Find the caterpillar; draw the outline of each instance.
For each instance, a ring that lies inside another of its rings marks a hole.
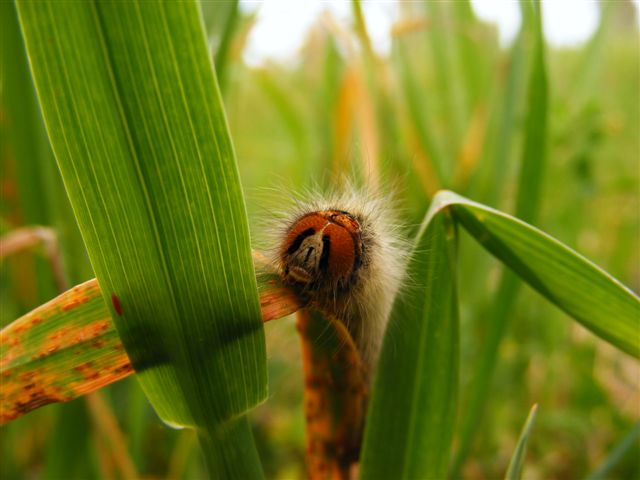
[[[366,368],[372,370],[377,360],[392,303],[402,283],[407,244],[402,238],[391,198],[348,187],[345,191],[328,195],[310,194],[306,200],[300,200],[283,220],[279,230],[279,240],[274,263],[284,282],[297,292],[304,302],[328,316],[339,320],[344,324],[354,340]]]
[[[310,478],[352,478],[359,455],[371,377],[377,361],[392,303],[403,282],[404,265],[408,248],[400,233],[390,198],[349,187],[342,192],[328,195],[309,194],[283,215],[275,233],[272,261],[284,284],[294,291],[305,308],[298,313],[297,328],[301,338],[305,386],[304,393],[306,424],[306,462]]]

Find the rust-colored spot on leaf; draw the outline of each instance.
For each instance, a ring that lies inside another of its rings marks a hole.
[[[27,383],[31,381],[36,375],[37,374],[33,371],[28,371],[20,374],[19,377],[20,381]]]
[[[118,297],[114,292],[111,296],[112,303],[115,310],[119,317],[122,315],[122,308]]]
[[[75,299],[71,301],[63,305],[62,305],[61,309],[64,311],[69,311],[79,306],[82,302],[76,299]]]
[[[59,340],[66,336],[69,332],[71,329],[71,327],[65,326],[54,332],[48,335],[47,338],[48,340],[53,341]]]
[[[28,325],[24,324],[17,326],[14,330],[14,332],[18,334],[23,333],[29,328]]]

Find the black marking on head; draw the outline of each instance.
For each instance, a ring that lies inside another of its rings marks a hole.
[[[323,246],[321,255],[318,266],[319,270],[326,272],[328,268],[329,259],[331,247],[331,243],[330,238],[327,234],[322,237],[322,242]]]
[[[314,248],[312,247],[308,247],[307,249],[306,256],[304,262],[307,263],[309,259],[314,250]]]
[[[312,228],[308,228],[298,235],[289,247],[286,252],[286,253],[290,255],[297,251],[300,247],[303,241],[308,237],[315,234],[315,230]]]
[[[366,246],[364,241],[359,236],[353,235],[352,238],[354,246],[354,256],[353,275],[357,272],[363,264],[363,257],[365,254],[365,250]]]

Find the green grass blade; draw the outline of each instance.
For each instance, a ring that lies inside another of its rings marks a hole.
[[[0,73],[2,77],[0,91],[0,176],[4,185],[14,185],[15,198],[4,188],[0,195],[2,207],[11,206],[8,210],[2,209],[2,219],[8,221],[14,229],[10,233],[17,233],[17,228],[32,225],[46,225],[54,233],[56,249],[44,248],[48,258],[45,263],[36,249],[32,255],[19,254],[22,258],[0,260],[0,270],[9,274],[8,286],[17,308],[16,315],[24,307],[30,309],[66,289],[68,285],[74,285],[94,276],[81,236],[53,156],[40,110],[18,19],[17,7],[13,1],[0,2]],[[93,456],[96,446],[92,443],[91,426],[83,400],[69,405],[48,408],[48,415],[57,423],[46,438],[47,449],[51,449],[43,460],[41,477],[77,479],[99,476]],[[26,405],[38,404],[32,394],[38,395],[37,391],[21,390],[22,398]],[[11,388],[3,379],[0,395],[0,409],[5,410],[4,397]],[[0,308],[0,315],[2,326],[14,316],[6,312],[4,303]],[[32,302],[24,301],[21,292],[37,287]],[[33,432],[46,432],[45,422],[35,419]],[[29,273],[29,261],[35,263],[35,280]],[[0,442],[16,445],[2,432]],[[5,299],[4,284],[0,289],[0,299]],[[17,268],[11,268],[11,263],[18,261]],[[9,428],[20,430],[20,424]],[[68,370],[66,374],[80,374]],[[26,437],[24,428],[20,437]],[[0,412],[0,422],[5,413]]]
[[[1,2],[0,7],[2,49],[1,53],[2,75],[1,105],[3,113],[2,127],[6,136],[2,140],[8,143],[3,146],[11,151],[2,155],[3,162],[13,161],[14,165],[3,164],[3,179],[8,177],[11,170],[16,170],[14,187],[19,198],[20,214],[21,220],[26,224],[48,224],[51,220],[50,204],[47,200],[46,175],[52,172],[43,169],[45,162],[51,160],[51,153],[47,142],[46,135],[41,126],[40,114],[30,78],[29,69],[24,52],[16,11],[13,2]]]
[[[484,203],[495,205],[504,193],[512,150],[518,126],[517,117],[521,102],[520,98],[525,85],[525,65],[524,32],[520,31],[510,50],[506,75],[500,97],[496,100],[498,113],[494,121],[496,125],[492,146],[479,168],[478,177],[478,199]]]
[[[450,163],[444,167],[445,178],[449,179],[455,166],[454,161],[462,144],[462,140],[467,126],[469,114],[466,110],[468,92],[465,91],[460,63],[457,32],[455,31],[453,3],[445,2],[431,2],[425,1],[424,5],[432,24],[428,30],[429,42],[434,61],[433,69],[436,77],[439,96],[441,96],[444,107],[442,111],[446,127],[445,138],[440,142],[445,151],[444,156]]]
[[[432,132],[426,108],[428,96],[424,95],[424,88],[417,81],[411,67],[407,50],[409,41],[401,38],[396,41],[396,49],[405,99],[409,116],[421,147],[430,164],[439,185],[445,185],[449,180],[449,173],[450,167],[446,165],[440,148]]]
[[[50,480],[64,478],[70,480],[83,480],[89,478],[99,478],[101,473],[97,466],[92,438],[94,434],[89,413],[84,399],[61,405],[55,420],[54,428],[65,433],[58,435],[52,435],[49,440],[47,450],[47,462],[39,478]]]
[[[361,479],[375,478],[446,478],[457,407],[458,375],[458,320],[455,271],[456,232],[451,217],[446,213],[433,216],[429,213],[417,238],[407,267],[411,285],[397,299],[392,311],[369,407],[365,433],[361,467]]]
[[[228,65],[231,46],[238,23],[239,17],[239,11],[238,0],[201,0],[199,3],[201,8],[205,25],[207,35],[214,54],[216,75],[221,91],[224,92],[228,75]]]
[[[61,260],[68,285],[77,284],[94,276],[57,167],[55,163],[38,104],[20,28],[16,7],[13,2],[1,2],[0,7],[0,25],[2,48],[0,52],[2,77],[2,87],[0,102],[4,118],[0,126],[0,137],[2,180],[8,183],[15,181],[19,202],[19,208],[7,216],[18,219],[23,223],[11,226],[47,225],[54,229],[60,246]],[[44,301],[60,291],[47,290],[40,301]],[[51,270],[45,267],[47,281],[51,283]],[[11,197],[3,192],[4,201]],[[16,179],[10,172],[16,168]],[[5,164],[15,162],[14,168]],[[7,138],[3,136],[6,127]]]
[[[362,478],[440,478],[446,477],[456,412],[458,371],[458,334],[455,274],[454,222],[462,225],[483,246],[541,294],[595,333],[622,350],[640,358],[640,299],[608,274],[556,240],[520,220],[444,190],[435,197],[409,261],[408,275],[413,283],[396,299],[386,336],[371,399],[365,433],[361,471]]]
[[[545,48],[542,27],[542,20],[539,1],[535,0],[529,7],[523,6],[523,17],[530,16],[533,24],[533,55],[527,95],[527,110],[524,128],[525,136],[519,175],[515,215],[526,222],[535,223],[539,209],[542,187],[544,178],[547,146],[548,100],[548,89],[545,56]]]
[[[249,242],[249,231],[233,148],[207,49],[197,6],[194,2],[167,3],[163,2],[127,3],[117,2],[45,3],[18,2],[18,8],[35,81],[53,148],[97,277],[142,386],[159,415],[171,424],[207,427],[232,420],[266,397],[265,345]],[[242,475],[242,468],[226,474]]]
[[[450,192],[440,192],[437,201],[449,205],[455,218],[482,246],[507,265],[516,274],[546,298],[594,333],[634,357],[640,358],[640,300],[638,296],[606,272],[563,244],[536,228],[506,214],[466,199]]]
[[[640,421],[638,421],[616,446],[613,449],[602,463],[588,476],[586,480],[605,480],[611,478],[611,472],[627,453],[635,446],[637,447],[640,436]]]
[[[0,199],[3,209],[2,218],[10,229],[29,225],[48,225],[52,223],[53,215],[49,185],[54,181],[59,180],[42,123],[23,45],[15,5],[11,2],[1,2],[0,7],[0,108],[0,177],[4,186]],[[56,283],[46,262],[38,255],[26,255],[16,259],[19,263],[20,277],[14,275],[8,289],[18,311],[25,312],[56,294]],[[8,206],[10,211],[3,211]]]
[[[528,83],[524,142],[518,182],[516,204],[516,216],[527,222],[535,223],[540,207],[542,189],[546,167],[548,107],[548,93],[542,20],[538,1],[532,4],[528,0],[522,2],[523,27],[519,38],[514,46],[513,61],[518,61],[516,57],[520,54],[522,38],[529,33],[533,41],[532,63]],[[453,474],[456,475],[470,448],[486,403],[497,359],[498,352],[506,331],[511,314],[520,286],[519,280],[511,271],[504,271],[501,277],[489,317],[489,323],[487,335],[482,347],[477,369],[473,376],[469,402],[463,415],[460,442],[453,465]],[[506,146],[499,146],[500,161],[505,162]],[[509,134],[510,130],[503,124],[504,134]],[[496,165],[503,173],[506,165]],[[517,74],[519,67],[514,65],[513,75]],[[510,138],[504,138],[500,143],[507,143]],[[513,90],[508,89],[507,95],[513,94]],[[499,182],[501,173],[494,179]],[[514,100],[507,97],[507,102]]]
[[[386,162],[395,162],[399,155],[399,132],[393,98],[387,80],[387,73],[372,46],[360,0],[352,0],[351,3],[355,34],[361,49],[362,61],[362,70],[366,83],[366,97],[365,102],[369,102],[373,109],[376,130],[375,141],[378,146],[369,145],[370,150],[362,152],[361,161],[366,175],[374,184],[380,179],[374,178],[391,172],[385,169]],[[372,149],[376,149],[377,153]]]
[[[528,439],[536,417],[538,406],[534,405],[531,409],[522,430],[505,476],[505,480],[518,480],[522,478],[522,472]]]
[[[466,98],[466,113],[472,112],[481,99],[482,92],[485,87],[486,73],[482,70],[484,57],[480,51],[477,39],[480,23],[476,17],[470,0],[461,0],[450,4],[453,20],[452,29],[457,38],[455,43],[457,47],[460,69],[464,86],[463,90]]]

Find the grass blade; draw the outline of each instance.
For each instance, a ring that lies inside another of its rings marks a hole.
[[[239,10],[238,0],[224,0],[210,1],[204,0],[199,2],[203,17],[208,38],[214,52],[215,63],[215,67],[218,83],[222,92],[224,92],[228,75],[229,56],[232,42],[238,23],[240,13]]]
[[[455,254],[456,234],[452,219],[448,213],[437,214],[434,208],[428,214],[415,243],[408,267],[408,274],[412,284],[404,293],[399,295],[393,308],[373,389],[365,430],[361,469],[361,478],[446,478],[457,407],[458,375],[458,320],[455,272]]]
[[[541,202],[541,194],[546,166],[548,107],[548,94],[544,40],[542,30],[542,21],[539,2],[532,3],[528,0],[522,2],[523,28],[514,47],[513,60],[517,61],[521,47],[522,37],[530,33],[533,40],[533,56],[527,94],[527,109],[524,132],[525,136],[519,175],[516,203],[516,216],[527,222],[534,223],[537,217]],[[460,442],[453,465],[453,474],[456,475],[470,448],[484,408],[493,376],[499,348],[506,331],[512,309],[520,287],[520,280],[511,271],[503,271],[489,317],[490,323],[470,392],[470,400],[463,416]],[[497,161],[504,162],[506,158],[506,144],[510,141],[508,137],[500,140]],[[501,130],[505,134],[511,133],[509,129],[504,123]],[[513,65],[512,75],[516,75],[519,70],[518,66]],[[507,169],[503,165],[497,165],[499,173]],[[499,182],[501,173],[493,180]],[[513,94],[511,87],[506,93]],[[507,107],[510,100],[507,95]]]
[[[449,179],[448,174],[446,174],[448,166],[446,165],[435,137],[432,133],[431,126],[426,111],[426,95],[423,94],[423,88],[420,86],[415,78],[415,74],[411,71],[411,65],[407,53],[406,39],[400,38],[397,41],[396,49],[407,110],[412,122],[412,127],[415,129],[417,138],[434,175],[436,180],[432,182],[438,185],[443,185],[447,183]]]
[[[202,427],[202,432],[222,433],[221,441],[234,440],[215,428],[245,412],[266,397],[266,365],[264,339],[250,249],[248,224],[234,154],[219,93],[208,54],[197,5],[193,2],[168,3],[162,2],[128,3],[117,2],[47,3],[17,3],[32,70],[54,152],[104,296],[145,393],[162,419],[171,424]],[[218,475],[254,474],[251,455],[239,468]],[[229,444],[224,448],[244,451],[247,445]],[[248,428],[244,428],[244,442],[253,445]],[[221,463],[212,461],[213,470]]]
[[[444,190],[436,196],[418,237],[408,267],[408,275],[414,283],[396,299],[386,335],[367,419],[361,469],[362,478],[446,478],[456,412],[458,369],[458,334],[455,273],[454,222],[462,225],[478,242],[545,297],[599,336],[628,353],[640,358],[640,299],[608,274],[556,240],[520,220]]]
[[[517,480],[521,479],[524,460],[528,439],[536,417],[538,406],[534,405],[531,409],[522,430],[505,476],[505,480]]]
[[[447,127],[444,140],[441,144],[444,148],[444,158],[449,160],[448,164],[444,165],[445,185],[450,184],[451,174],[455,168],[454,161],[462,144],[462,140],[468,122],[467,101],[463,83],[460,65],[458,38],[455,31],[453,3],[445,2],[424,2],[424,6],[428,15],[432,22],[432,28],[428,29],[429,42],[434,61],[434,69],[439,94],[442,98],[444,108],[442,112]]]
[[[525,136],[519,175],[515,215],[526,222],[535,223],[539,208],[546,163],[548,110],[548,91],[544,40],[542,28],[542,20],[539,1],[534,0],[532,5],[522,7],[523,17],[531,18],[533,34],[533,55],[527,95],[527,110],[525,124]]]
[[[437,202],[450,207],[454,217],[482,246],[508,266],[515,273],[546,298],[594,333],[618,348],[640,359],[640,298],[610,275],[574,251],[538,229],[506,214],[466,199],[450,192],[443,191],[438,194]]]
[[[600,464],[598,468],[591,473],[587,478],[587,480],[605,480],[611,477],[611,471],[629,451],[632,448],[638,444],[638,440],[640,437],[640,421],[638,421],[617,445],[613,449],[604,461]]]

